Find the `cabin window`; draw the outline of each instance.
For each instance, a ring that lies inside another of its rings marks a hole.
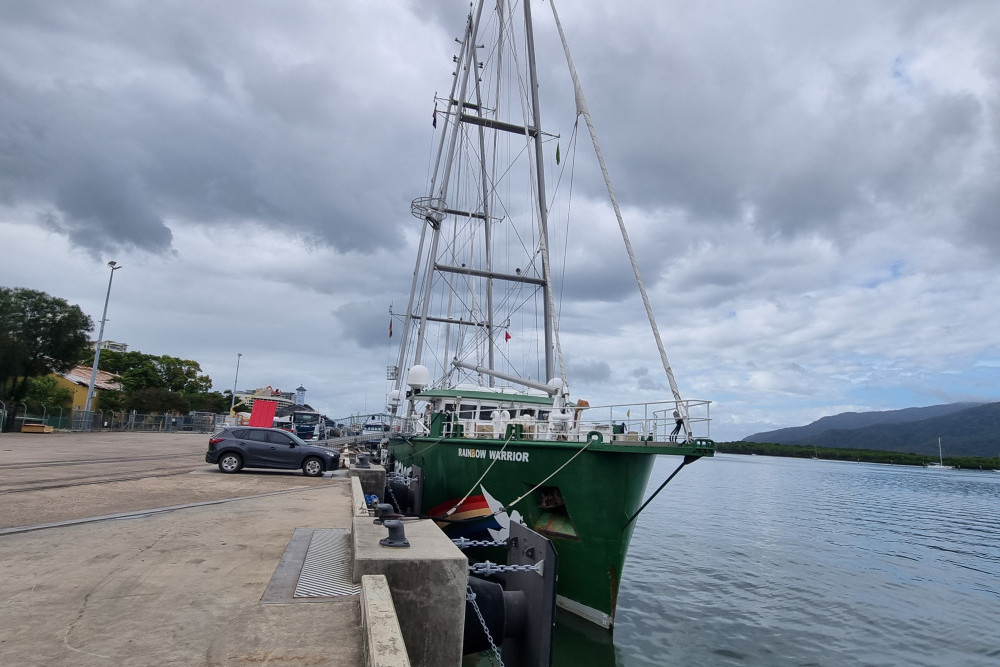
[[[474,404],[462,404],[459,413],[459,418],[463,420],[476,420],[478,417],[478,405]]]

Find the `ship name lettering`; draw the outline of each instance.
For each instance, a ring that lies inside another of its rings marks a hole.
[[[459,448],[458,451],[458,456],[466,458],[479,458],[483,459],[487,457],[487,450],[481,449]]]
[[[519,451],[493,451],[489,451],[490,458],[497,460],[504,461],[520,462],[527,463],[529,460],[529,452]]]

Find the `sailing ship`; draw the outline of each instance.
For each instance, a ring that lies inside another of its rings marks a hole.
[[[925,467],[930,469],[943,470],[949,470],[954,469],[954,466],[947,466],[943,464],[943,458],[941,442],[941,438],[938,436],[939,460],[937,463],[931,462],[925,463]]]
[[[458,49],[449,94],[435,100],[433,116],[437,144],[427,194],[412,201],[411,212],[420,222],[420,239],[406,311],[393,317],[403,328],[397,364],[388,367],[389,410],[394,417],[384,454],[390,476],[388,499],[400,508],[438,519],[451,537],[503,541],[513,520],[553,540],[558,556],[558,605],[605,628],[612,628],[625,558],[655,459],[659,454],[681,457],[675,474],[686,465],[715,451],[709,436],[709,401],[682,398],[666,355],[568,50],[554,5],[550,3],[575,89],[577,126],[584,119],[605,178],[618,223],[671,393],[655,400],[597,405],[571,395],[563,353],[556,297],[551,238],[570,218],[547,192],[547,172],[555,172],[562,193],[571,190],[565,159],[560,161],[560,137],[543,130],[530,1],[515,3],[493,0],[471,8]],[[614,319],[603,313],[585,323],[589,328],[614,326]],[[569,230],[562,240],[587,235]]]

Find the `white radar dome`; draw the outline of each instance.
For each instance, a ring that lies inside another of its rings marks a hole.
[[[429,371],[424,365],[415,365],[409,369],[407,383],[413,390],[421,390],[429,384]]]

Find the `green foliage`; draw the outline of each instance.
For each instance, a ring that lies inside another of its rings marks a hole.
[[[101,391],[98,396],[97,409],[118,412],[125,410],[126,402],[129,395],[122,391],[106,389]]]
[[[189,396],[211,392],[212,381],[208,375],[201,375],[201,367],[196,361],[181,359],[167,355],[150,355],[135,351],[123,352],[104,350],[101,355],[99,369],[121,376],[124,391],[131,392],[149,388],[162,388]]]
[[[50,375],[32,378],[28,381],[25,401],[30,404],[38,406],[44,406],[48,409],[71,407],[72,403],[72,391],[67,387],[59,385],[55,377]]]
[[[195,411],[218,413],[228,413],[231,401],[230,397],[219,392],[206,392],[204,393],[187,395],[189,403],[190,410]]]
[[[174,412],[185,413],[189,411],[189,400],[181,394],[164,388],[143,388],[130,393],[125,402],[125,409],[142,414]]]
[[[158,358],[159,369],[166,382],[166,386],[172,391],[187,394],[205,393],[211,390],[211,379],[206,375],[198,375],[201,371],[200,365],[196,362],[191,360],[184,360],[164,355]]]
[[[190,410],[218,412],[228,412],[228,399],[218,392],[211,392],[212,381],[210,377],[202,374],[198,362],[165,355],[151,355],[136,351],[122,352],[104,350],[101,355],[99,369],[116,374],[120,378],[123,389],[123,396],[111,396],[109,401],[104,400],[107,392],[102,393],[101,402],[102,409],[123,410],[134,410],[139,413],[186,412]]]
[[[36,290],[0,287],[0,396],[5,400],[19,400],[27,394],[29,379],[67,370],[87,356],[88,334],[93,328],[93,322],[78,306]]]
[[[165,389],[166,385],[156,368],[149,361],[145,361],[133,368],[129,368],[120,374],[121,382],[124,391],[130,393],[146,389],[160,388]]]
[[[716,443],[716,450],[722,453],[747,454],[801,458],[811,458],[815,456],[819,459],[922,466],[928,463],[939,461],[937,456],[894,451],[789,445],[738,441],[730,442]],[[944,464],[969,469],[1000,469],[1000,458],[974,457],[946,457],[942,460]]]

